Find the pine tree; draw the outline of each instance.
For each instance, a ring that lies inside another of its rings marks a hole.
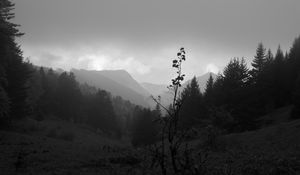
[[[294,40],[294,41],[292,46],[290,50],[289,57],[289,61],[291,72],[291,76],[293,80],[293,85],[291,86],[295,86],[297,77],[300,73],[300,68],[299,70],[300,64],[300,36]]]
[[[246,85],[246,84],[249,79],[249,72],[244,58],[241,59],[237,58],[233,58],[225,68],[223,72],[224,76],[224,78],[223,82],[227,89],[237,89],[242,87]]]
[[[214,80],[212,76],[212,74],[210,74],[210,76],[206,84],[206,87],[204,95],[205,100],[207,104],[211,105],[212,103],[213,88],[214,84]]]
[[[219,87],[219,91],[220,97],[217,97],[219,102],[220,103],[218,107],[222,107],[224,110],[229,111],[234,120],[235,125],[231,131],[241,131],[249,129],[254,129],[255,125],[254,120],[255,122],[255,109],[253,109],[251,101],[253,98],[253,96],[249,96],[249,78],[250,76],[245,60],[243,59],[233,58],[225,68],[223,72],[223,77],[221,80]]]
[[[262,43],[259,43],[257,48],[256,50],[256,54],[252,63],[251,64],[253,67],[252,71],[251,69],[251,74],[254,82],[256,82],[258,77],[259,77],[263,70],[265,65],[266,60],[266,56],[265,54],[266,50],[263,45]]]
[[[265,60],[266,65],[270,65],[274,59],[274,57],[271,51],[271,49],[268,49],[268,51],[265,58],[267,59],[265,59],[266,61]]]
[[[288,93],[287,90],[286,78],[287,78],[285,66],[286,66],[286,62],[284,54],[279,45],[278,47],[274,61],[272,73],[273,79],[273,95],[275,99],[275,105],[277,108],[280,107],[284,106],[286,104],[288,96],[287,93]]]
[[[181,119],[180,124],[183,128],[187,128],[198,124],[202,116],[203,118],[203,116],[202,95],[200,91],[200,90],[196,77],[195,76],[183,91],[181,95],[181,99],[183,103],[180,115],[181,115]]]
[[[14,13],[10,11],[12,11],[15,5],[8,0],[2,0],[0,3],[0,64],[4,72],[5,77],[7,81],[7,85],[3,88],[7,95],[10,100],[10,116],[14,118],[20,118],[25,116],[27,112],[27,106],[26,102],[27,94],[27,89],[26,85],[27,81],[30,76],[30,72],[25,64],[24,64],[21,51],[19,45],[15,42],[15,38],[24,35],[18,31],[18,25],[10,22],[11,19],[14,18]]]

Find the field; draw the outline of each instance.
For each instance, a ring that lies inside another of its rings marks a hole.
[[[16,123],[12,128],[0,131],[0,170],[1,174],[148,174],[156,174],[160,171],[158,167],[150,169],[150,156],[146,154],[147,148],[133,148],[128,138],[117,139],[94,130],[87,126],[74,124],[69,122],[48,120],[38,122],[34,120],[27,119]],[[300,174],[300,120],[282,120],[286,115],[288,109],[283,109],[272,115],[275,119],[280,118],[282,122],[269,122],[270,124],[259,130],[241,133],[224,135],[217,136],[213,146],[210,145],[208,150],[205,142],[205,138],[192,140],[190,142],[194,149],[194,153],[199,155],[198,159],[200,172],[206,174]]]

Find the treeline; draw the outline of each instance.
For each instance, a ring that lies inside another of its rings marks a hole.
[[[115,136],[120,137],[123,135],[130,136],[134,145],[142,145],[155,142],[156,137],[158,128],[158,125],[152,122],[159,117],[160,113],[158,110],[151,110],[135,105],[119,96],[113,97],[109,92],[95,88],[86,84],[79,84],[75,79],[73,72],[67,73],[69,72],[58,73],[50,69],[35,67],[34,65],[27,63],[27,64],[33,75],[29,78],[28,101],[30,108],[29,116],[37,120],[51,119],[68,121],[81,124],[83,123],[92,126],[95,130]]]
[[[69,72],[58,73],[53,71],[52,69],[38,68],[28,63],[28,66],[32,73],[32,75],[29,79],[28,98],[28,102],[30,105],[30,114],[38,120],[42,120],[47,117],[69,121],[77,123],[85,123],[93,127],[101,130],[107,132],[111,131],[116,132],[120,129],[120,125],[112,104],[112,96],[107,92],[103,90],[99,90],[93,87],[88,86],[87,84],[81,85],[75,80],[75,76],[72,72],[68,73]]]
[[[219,74],[215,80],[210,76],[204,94],[200,92],[199,87],[195,77],[183,91],[181,97],[183,104],[181,111],[181,124],[183,128],[213,125],[231,132],[238,132],[260,128],[259,117],[271,112],[278,108],[289,105],[293,105],[291,118],[300,118],[300,36],[295,40],[289,52],[284,53],[279,46],[274,56],[270,49],[266,50],[262,43],[258,45],[255,56],[251,64],[253,68],[249,68],[244,59],[234,58],[228,63],[223,72]]]

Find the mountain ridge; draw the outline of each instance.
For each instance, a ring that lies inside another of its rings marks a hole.
[[[80,69],[74,69],[74,68],[70,70],[73,72],[75,76],[77,81],[81,83],[86,83],[97,88],[105,90],[109,92],[114,96],[120,96],[125,99],[131,101],[132,103],[146,107],[150,107],[149,106],[145,99],[145,95],[147,91],[145,90],[141,90],[142,87],[137,83],[137,81],[132,78],[129,73],[128,73],[124,70],[111,71],[109,70],[101,71],[90,70]],[[146,91],[143,95],[138,92],[144,92],[142,91]],[[111,76],[107,74],[112,73]],[[136,87],[140,87],[136,89],[133,88]]]

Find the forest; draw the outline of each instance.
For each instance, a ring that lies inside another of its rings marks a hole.
[[[279,150],[280,154],[268,153],[268,147],[260,148],[267,154],[261,155],[258,148],[253,151],[249,151],[251,146],[245,141],[246,148],[241,148],[243,144],[234,141],[233,136],[239,136],[244,139],[253,137],[251,133],[259,132],[271,126],[275,120],[269,117],[283,109],[288,109],[288,124],[299,124],[295,127],[299,129],[300,109],[300,35],[293,41],[289,50],[285,52],[280,47],[274,52],[261,43],[258,44],[251,65],[247,65],[245,58],[232,58],[222,71],[214,79],[211,75],[206,84],[206,88],[200,91],[199,85],[195,76],[183,90],[178,89],[184,80],[185,69],[181,69],[181,64],[188,62],[189,58],[185,56],[185,48],[181,48],[168,69],[173,69],[177,76],[172,80],[168,90],[173,92],[174,101],[168,106],[164,106],[160,101],[160,97],[151,96],[156,105],[153,109],[140,106],[118,96],[114,96],[110,92],[85,84],[79,83],[73,73],[65,71],[60,72],[48,67],[36,66],[22,56],[22,46],[16,42],[16,38],[21,37],[25,34],[18,30],[19,25],[10,21],[14,18],[14,4],[7,0],[1,0],[0,5],[0,128],[1,132],[0,143],[5,146],[5,138],[14,136],[5,136],[5,132],[22,133],[23,122],[30,121],[41,123],[50,121],[88,128],[89,131],[115,141],[126,141],[126,147],[121,145],[116,148],[108,144],[100,148],[104,150],[126,152],[126,156],[121,157],[113,156],[107,159],[112,165],[108,168],[105,160],[98,157],[96,163],[86,167],[92,169],[96,167],[95,172],[86,174],[101,173],[104,168],[106,173],[127,174],[261,174],[298,174],[300,170],[299,142],[295,141],[293,148],[286,148],[289,153]],[[34,170],[26,158],[30,146],[24,146],[15,158],[15,168],[17,173],[24,174],[36,173],[47,174],[51,169],[40,169]],[[76,135],[72,134],[61,135],[68,141],[74,142]],[[57,131],[46,133],[48,138],[59,138]],[[225,143],[224,138],[232,138],[230,143]],[[296,139],[300,131],[295,129]],[[69,172],[65,170],[56,174],[63,174]],[[81,174],[70,170],[70,174]],[[32,132],[40,129],[32,127]],[[4,147],[0,147],[4,156]],[[291,153],[296,156],[290,158]],[[233,151],[228,148],[233,147]]]

